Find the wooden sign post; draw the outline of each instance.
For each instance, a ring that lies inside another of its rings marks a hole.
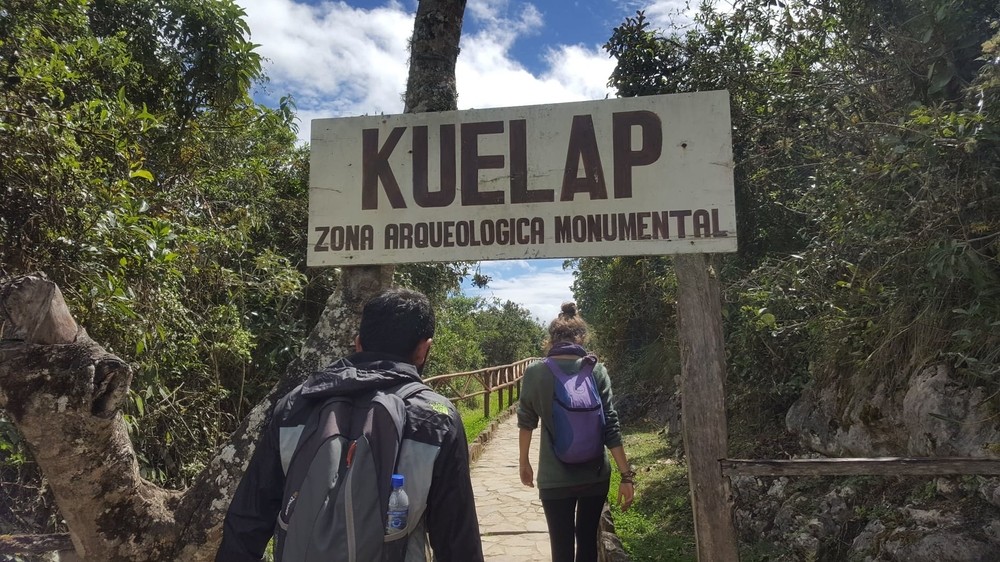
[[[673,260],[678,281],[677,320],[682,370],[681,400],[684,450],[688,461],[689,480],[694,516],[698,560],[704,562],[734,562],[738,560],[737,540],[732,515],[732,504],[728,479],[722,473],[720,461],[727,457],[727,426],[724,388],[725,374],[725,358],[719,281],[708,254],[683,254],[674,256]]]

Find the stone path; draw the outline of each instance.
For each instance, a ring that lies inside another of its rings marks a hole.
[[[537,488],[529,488],[520,483],[518,468],[518,430],[513,414],[499,424],[471,471],[485,558],[486,562],[539,562],[551,560],[547,529]],[[531,461],[537,475],[537,464],[539,436],[537,430],[533,436],[531,447]]]

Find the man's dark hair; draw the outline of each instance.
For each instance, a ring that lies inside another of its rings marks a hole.
[[[420,341],[434,337],[436,321],[434,312],[429,300],[424,294],[413,290],[395,288],[387,290],[367,301],[363,309],[359,334],[362,349],[367,352],[388,353],[408,360]]]

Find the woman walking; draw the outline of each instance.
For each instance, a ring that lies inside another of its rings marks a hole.
[[[622,476],[618,492],[618,502],[624,512],[631,505],[634,493],[634,473],[630,468],[623,448],[618,416],[612,405],[611,384],[605,367],[583,347],[588,341],[588,326],[578,314],[575,303],[564,303],[560,314],[548,325],[550,348],[545,359],[526,368],[518,405],[519,447],[519,471],[522,484],[534,487],[534,474],[529,457],[529,449],[533,431],[541,420],[542,425],[537,484],[548,528],[553,562],[596,562],[600,516],[609,491],[611,470],[605,447],[609,450]]]

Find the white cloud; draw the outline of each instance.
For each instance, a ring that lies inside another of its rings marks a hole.
[[[614,69],[616,61],[612,58],[600,47],[588,48],[582,45],[560,46],[548,51],[546,57],[551,69],[549,77],[573,92],[579,92],[586,99],[601,99],[606,96],[614,97],[613,91],[608,88],[607,81]]]
[[[465,17],[473,20],[479,25],[495,34],[500,34],[503,38],[511,39],[518,34],[533,33],[541,30],[543,21],[541,14],[535,5],[530,3],[520,3],[520,11],[511,17],[511,0],[470,0],[466,6]]]
[[[385,112],[394,113],[401,111],[407,68],[407,42],[412,30],[413,15],[396,2],[390,2],[383,7],[368,10],[352,7],[342,2],[326,2],[312,7],[289,0],[242,0],[252,33],[251,40],[260,45],[258,50],[266,58],[265,69],[271,80],[270,89],[276,97],[290,92],[302,113],[322,112],[326,116]],[[303,122],[304,133],[308,133],[308,122]]]
[[[544,51],[545,69],[536,75],[511,57],[510,50],[516,41],[545,29],[543,16],[534,5],[528,4],[512,18],[500,15],[500,7],[509,10],[509,3],[505,0],[484,0],[470,3],[473,15],[481,14],[485,24],[480,31],[464,36],[456,70],[460,108],[482,108],[554,103],[603,98],[612,93],[605,84],[615,64],[598,46],[587,47],[582,45],[548,45]]]
[[[687,0],[660,0],[649,4],[646,8],[645,13],[653,28],[668,32],[679,26],[690,24],[693,19],[693,15],[697,13],[700,2],[691,2]]]
[[[528,260],[499,260],[495,261],[485,261],[480,263],[491,271],[502,272],[514,270],[515,271],[537,268],[542,261],[537,260],[533,262]]]
[[[537,76],[532,74],[520,64],[510,59],[506,49],[489,38],[480,35],[466,40],[456,68],[460,108],[475,108],[498,107],[554,103],[604,98],[610,91],[605,84],[614,64],[608,64],[607,57],[596,51],[589,51],[579,46],[560,46],[545,58],[551,64],[560,64]]]
[[[526,308],[539,323],[546,325],[558,315],[562,303],[573,300],[571,288],[573,281],[572,270],[562,270],[562,260],[541,260],[533,261],[516,260],[481,262],[481,271],[492,278],[485,290],[466,288],[466,294],[483,297],[488,299],[497,298],[503,301],[512,301]]]
[[[396,0],[374,9],[355,8],[344,2],[325,2],[312,6],[291,0],[239,0],[246,10],[253,41],[258,44],[270,82],[265,88],[270,100],[291,93],[298,108],[301,140],[308,141],[311,118],[402,112],[408,60],[407,44],[412,31],[414,12]],[[541,12],[532,4],[507,0],[470,0],[466,10],[466,29],[478,29],[463,36],[456,72],[460,108],[499,107],[600,99],[612,93],[605,84],[615,63],[596,45],[549,45],[543,49],[545,67],[535,74],[511,57],[510,49],[517,41],[539,34],[545,25]]]
[[[699,10],[702,0],[617,0],[618,11],[622,13],[622,18],[616,25],[626,17],[634,17],[639,10],[644,11],[646,19],[650,24],[650,30],[668,33],[680,29],[685,29],[693,23],[694,16]],[[717,0],[711,0],[717,5],[727,3]]]

